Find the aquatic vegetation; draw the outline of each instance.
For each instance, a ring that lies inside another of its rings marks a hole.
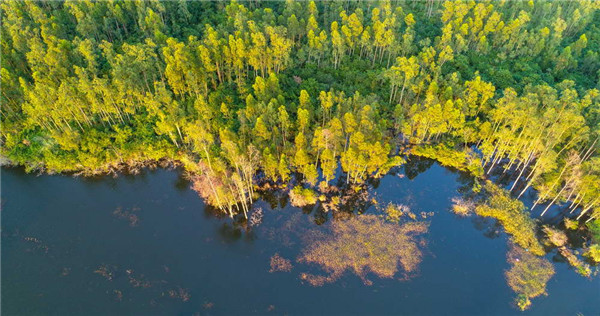
[[[589,277],[593,274],[590,266],[579,258],[576,253],[578,253],[571,250],[566,247],[562,247],[558,249],[562,256],[566,258],[567,262],[574,268],[577,273],[585,277]]]
[[[64,267],[63,268],[60,275],[62,277],[64,277],[69,275],[71,271],[71,269],[72,268]]]
[[[123,294],[122,291],[118,290],[113,290],[114,298],[116,301],[121,302],[123,298]]]
[[[403,215],[411,213],[412,214],[409,206],[401,204],[397,204],[389,203],[385,209],[386,219],[388,221],[394,223],[398,223]]]
[[[95,273],[100,275],[110,281],[112,281],[115,275],[116,267],[111,265],[103,264],[97,268],[94,272]]]
[[[112,214],[118,218],[123,219],[128,221],[130,226],[133,227],[137,226],[139,222],[139,217],[134,213],[140,210],[141,209],[137,207],[133,207],[131,210],[123,210],[122,207],[117,207],[113,212]]]
[[[536,236],[536,225],[527,212],[525,212],[525,207],[521,201],[512,198],[508,191],[504,190],[491,182],[487,181],[484,186],[486,197],[475,209],[475,213],[480,216],[489,217],[493,217],[499,221],[515,243],[536,255],[544,255],[545,253],[543,248]]]
[[[536,203],[549,201],[548,206],[568,200],[581,207],[581,213],[587,215],[600,201],[598,150],[598,92],[597,5],[593,0],[562,3],[490,1],[489,5],[475,2],[433,1],[406,3],[399,1],[337,3],[328,1],[277,3],[200,2],[183,5],[138,2],[100,2],[90,6],[59,2],[49,5],[43,1],[3,1],[2,6],[2,126],[0,163],[22,165],[29,171],[97,173],[137,170],[146,166],[179,164],[190,174],[200,195],[210,204],[231,216],[240,212],[247,218],[256,183],[268,181],[276,186],[287,185],[296,173],[300,185],[334,181],[360,184],[376,179],[404,162],[406,152],[426,157],[481,177],[498,166],[517,175],[512,186],[524,193],[532,186],[541,192]]]
[[[263,219],[264,214],[262,208],[257,208],[253,210],[253,211],[250,215],[249,220],[248,218],[248,223],[250,227],[255,227],[261,224]]]
[[[585,255],[596,263],[600,263],[600,218],[597,218],[587,223],[587,227],[589,228],[590,233],[592,237],[592,243],[588,249]]]
[[[463,199],[458,197],[454,197],[453,199],[452,197],[452,212],[460,216],[467,216],[473,213],[475,206],[473,202],[469,200]]]
[[[335,211],[339,211],[342,199],[340,196],[332,196],[329,200],[323,201],[321,205],[322,205],[325,212]]]
[[[314,205],[317,201],[317,193],[313,190],[308,188],[304,188],[300,186],[295,186],[289,193],[290,201],[293,206],[300,207],[311,205]]]
[[[178,287],[174,289],[170,289],[168,292],[169,297],[173,299],[177,299],[186,302],[190,300],[191,296],[188,289],[180,288],[182,287]]]
[[[206,302],[202,305],[204,309],[209,309],[213,308],[215,304],[212,302]]]
[[[583,276],[588,277],[591,275],[591,269],[588,264],[579,259],[575,251],[572,250],[567,247],[568,238],[565,232],[551,227],[547,225],[543,227],[543,231],[545,234],[548,242],[554,246],[557,247],[559,252],[576,271]]]
[[[416,272],[423,256],[421,250],[422,242],[416,237],[427,232],[429,224],[422,222],[411,222],[400,224],[390,223],[375,215],[363,214],[347,220],[337,220],[331,223],[330,234],[324,234],[316,233],[298,259],[299,262],[319,265],[327,274],[326,276],[303,273],[300,277],[312,285],[319,286],[339,279],[345,271],[350,271],[362,278],[365,284],[372,284],[366,277],[369,272],[381,278],[393,278],[401,267],[406,276]]]
[[[527,309],[531,304],[531,299],[542,295],[546,295],[546,285],[555,272],[552,264],[547,259],[538,257],[523,249],[515,245],[512,245],[507,255],[507,260],[511,265],[510,270],[506,271],[505,275],[508,284],[514,292],[518,294],[515,304],[522,310]]]
[[[135,290],[135,293],[145,292],[151,295],[156,295],[155,298],[164,297],[179,300],[183,302],[187,302],[191,299],[191,295],[187,289],[163,279],[153,278],[149,278],[141,273],[137,273],[134,269],[121,267],[111,264],[102,264],[93,272],[112,282],[116,285],[128,284],[131,291]],[[119,289],[115,289],[112,293],[113,298],[117,301],[122,301],[123,297],[123,291]],[[164,272],[169,273],[170,269],[166,266],[163,266]],[[156,304],[156,300],[152,298],[150,305]]]
[[[32,244],[32,247],[27,249],[27,251],[34,252],[41,252],[45,254],[48,254],[50,248],[43,242],[39,239],[35,237],[24,237],[23,240],[27,242]]]
[[[145,278],[143,274],[137,275],[137,277],[132,269],[127,269],[126,271],[127,277],[131,286],[135,288],[148,288],[152,287],[152,282],[151,282]]]
[[[368,184],[405,162],[407,153],[430,158],[480,179],[500,167],[513,181],[511,188],[524,194],[531,187],[539,191],[534,207],[548,200],[542,215],[553,205],[569,201],[584,220],[593,220],[600,200],[598,142],[598,89],[597,19],[598,5],[588,1],[561,4],[465,3],[427,1],[408,5],[401,2],[295,3],[190,3],[190,11],[171,5],[137,3],[84,5],[56,3],[9,1],[2,2],[2,69],[1,162],[49,172],[78,172],[92,174],[178,164],[184,167],[201,198],[230,217],[241,214],[248,219],[257,186],[283,188],[295,183],[289,194],[292,206],[311,206],[320,201],[325,212],[355,207],[348,191],[336,198],[324,190],[329,184],[345,182],[354,193],[367,195]],[[479,215],[497,218],[516,243],[539,255],[544,253],[535,238],[535,227],[520,206],[483,206],[474,209]],[[119,211],[115,213],[135,226],[139,220],[136,214]],[[459,215],[470,213],[466,204],[456,203],[452,210]],[[258,222],[258,217],[248,221],[251,227]],[[369,204],[359,201],[362,210]]]
[[[304,236],[310,227],[311,222],[303,213],[297,212],[286,218],[281,218],[281,221],[277,221],[275,226],[270,225],[267,227],[262,227],[260,233],[264,234],[265,238],[285,247],[291,247],[298,243],[302,236]]]
[[[430,212],[421,211],[419,214],[421,218],[422,219],[426,219],[435,215],[435,212],[432,211]]]
[[[292,267],[291,261],[282,257],[277,253],[270,258],[270,268],[269,272],[273,273],[274,272],[287,272],[291,271]]]

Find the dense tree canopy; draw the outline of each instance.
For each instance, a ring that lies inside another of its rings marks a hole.
[[[210,203],[231,215],[247,212],[259,180],[285,184],[292,179],[306,188],[323,188],[336,179],[357,186],[402,163],[403,149],[411,148],[413,154],[427,156],[481,177],[501,172],[512,175],[510,191],[519,197],[532,187],[540,191],[534,209],[539,205],[543,214],[552,204],[565,203],[582,220],[590,221],[600,216],[600,140],[600,3],[592,1],[456,1],[438,2],[344,1],[310,2],[68,1],[64,2],[8,1],[2,3],[1,126],[2,156],[12,163],[50,172],[104,172],[140,162],[167,159],[181,162],[197,180],[196,187]]]

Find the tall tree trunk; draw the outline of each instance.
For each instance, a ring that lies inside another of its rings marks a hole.
[[[511,192],[519,181],[523,173],[533,159],[533,150],[530,154],[528,159],[524,166],[522,167],[520,172],[518,176],[511,187],[509,191]]]

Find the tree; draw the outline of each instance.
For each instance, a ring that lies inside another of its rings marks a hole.
[[[385,76],[390,80],[391,86],[391,90],[390,94],[389,103],[396,99],[397,90],[401,85],[401,89],[399,98],[398,103],[402,104],[405,89],[408,83],[414,78],[418,75],[420,67],[415,56],[408,58],[402,57],[398,57],[395,64],[387,72],[386,70]]]

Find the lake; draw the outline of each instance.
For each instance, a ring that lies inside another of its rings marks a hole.
[[[301,273],[324,274],[320,267],[296,261],[306,244],[303,235],[312,230],[323,230],[334,221],[330,214],[290,206],[286,198],[275,193],[258,200],[252,208],[263,210],[262,222],[252,227],[236,224],[207,207],[182,176],[180,170],[148,170],[136,175],[123,175],[116,177],[79,178],[62,175],[43,175],[25,174],[20,168],[3,168],[1,177],[2,191],[2,315],[223,315],[227,314],[294,315],[368,314],[373,315],[578,315],[600,315],[600,280],[581,277],[553,252],[546,257],[554,262],[556,273],[547,286],[548,296],[536,297],[530,310],[519,312],[512,304],[515,295],[505,282],[507,238],[495,221],[474,216],[462,218],[450,212],[451,200],[471,183],[467,177],[433,163],[414,162],[381,179],[371,193],[382,205],[391,202],[408,205],[416,215],[424,211],[429,227],[418,272],[408,278],[383,279],[368,274],[371,285],[366,285],[361,278],[348,271],[337,281],[316,288],[300,278]],[[275,254],[291,261],[291,271],[271,271],[270,260]],[[377,207],[371,205],[365,213],[377,213]]]

